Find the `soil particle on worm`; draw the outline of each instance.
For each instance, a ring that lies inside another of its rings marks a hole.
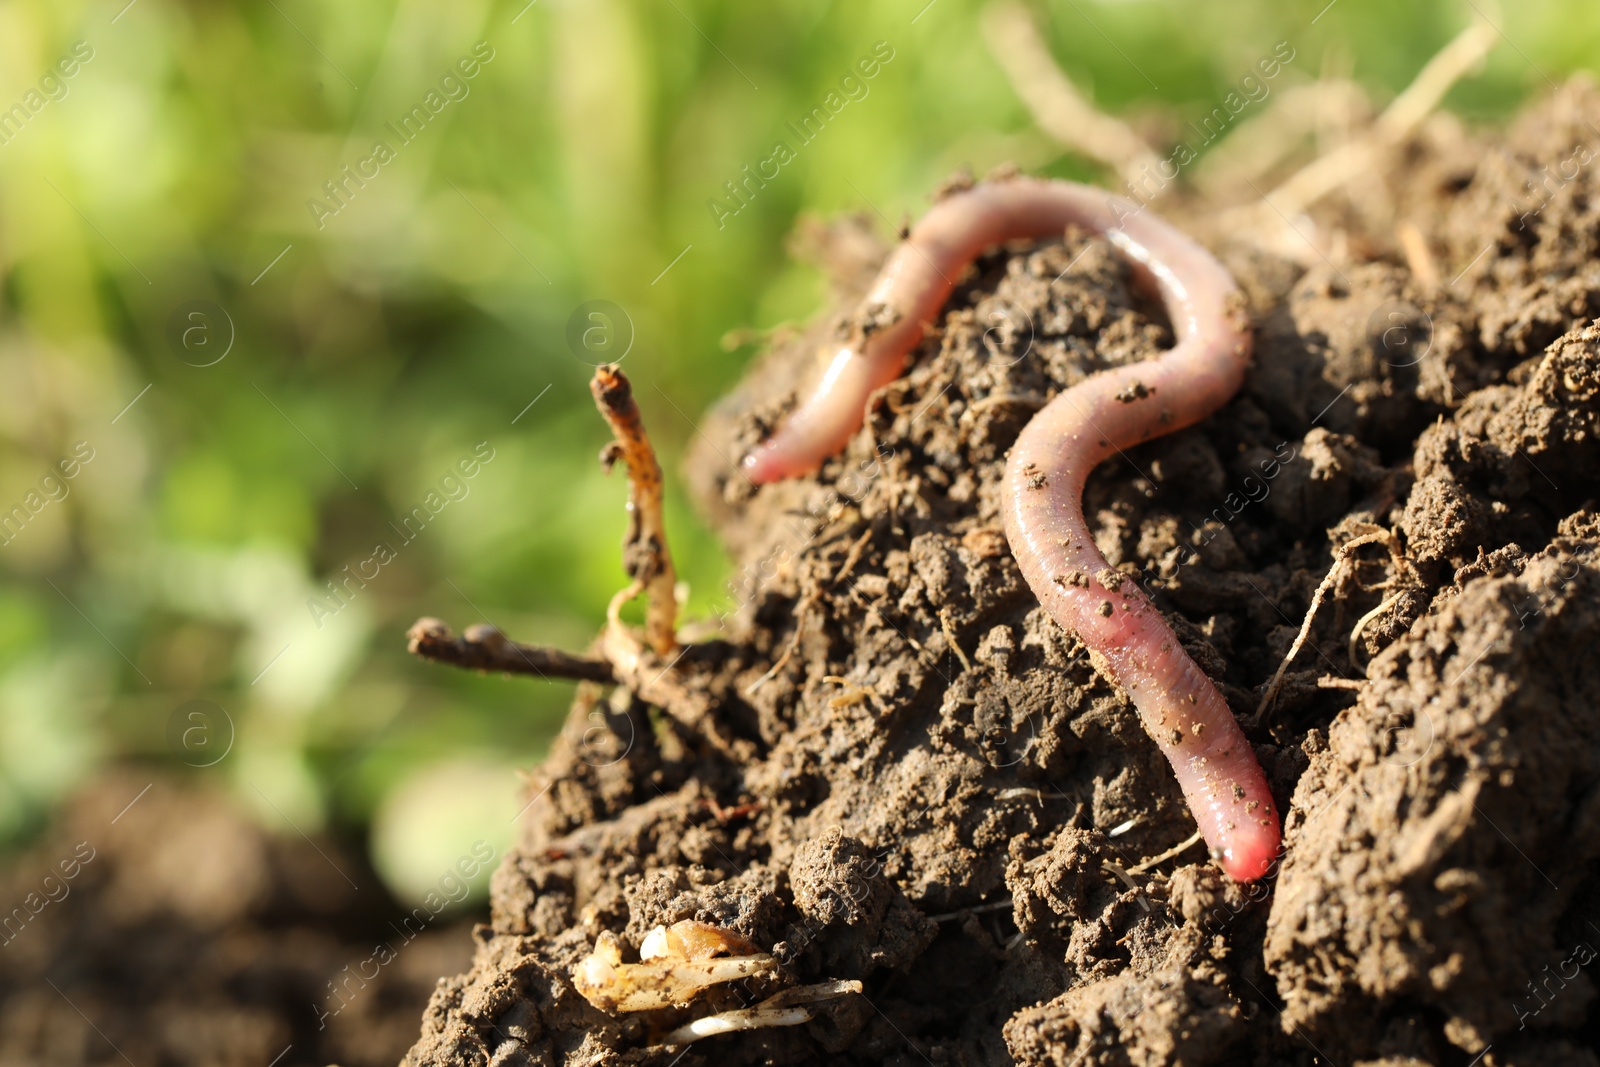
[[[1217,417],[1109,461],[1088,480],[1084,508],[1113,573],[1057,580],[1144,588],[1239,716],[1286,815],[1288,852],[1264,881],[1243,887],[1221,878],[1200,846],[1167,764],[1077,637],[1052,623],[1022,581],[999,529],[1001,473],[1009,445],[1043,403],[1095,371],[1147,358],[1171,343],[1171,328],[1106,242],[1076,231],[980,257],[901,377],[876,394],[864,428],[814,477],[753,489],[729,463],[791,411],[819,350],[851,325],[845,311],[777,341],[736,393],[708,417],[685,474],[734,561],[723,636],[673,668],[685,706],[647,707],[628,694],[582,690],[560,743],[533,776],[521,843],[495,877],[493,925],[481,929],[473,969],[440,985],[408,1064],[1076,1064],[1592,1064],[1599,1031],[1589,961],[1599,943],[1600,671],[1592,652],[1600,633],[1600,365],[1599,174],[1591,167],[1530,207],[1527,181],[1593,137],[1600,99],[1577,83],[1535,106],[1506,134],[1476,134],[1439,115],[1371,176],[1381,196],[1357,206],[1337,198],[1309,212],[1330,257],[1283,257],[1238,239],[1214,242],[1249,296],[1257,354],[1245,388]],[[724,925],[775,955],[775,974],[660,1014],[610,1018],[575,996],[569,970],[607,930],[636,952],[649,928],[687,918]],[[864,991],[815,1005],[813,1021],[675,1046],[651,1044],[685,1019],[748,1006],[780,987],[858,979]],[[858,219],[809,229],[809,249],[832,270],[840,308],[852,309],[881,254]],[[1415,277],[1393,234],[1397,219],[1418,227],[1438,278]],[[1323,600],[1274,697],[1257,710],[1320,588]],[[1209,206],[1176,200],[1163,211],[1203,235]],[[716,745],[695,727],[708,707],[723,734]]]

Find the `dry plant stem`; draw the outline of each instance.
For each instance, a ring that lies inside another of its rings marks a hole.
[[[1437,106],[1453,84],[1479,63],[1498,40],[1498,32],[1482,19],[1459,34],[1424,66],[1413,81],[1380,115],[1367,136],[1341,145],[1304,167],[1267,195],[1267,202],[1250,208],[1265,217],[1281,215],[1290,219],[1371,166],[1375,152],[1398,143],[1410,135]]]
[[[1229,273],[1205,249],[1137,205],[1094,188],[1063,182],[1011,177],[953,194],[934,206],[891,257],[869,293],[858,321],[887,323],[858,335],[835,356],[818,388],[776,435],[745,460],[750,476],[759,483],[810,471],[842,446],[863,421],[868,396],[900,373],[908,350],[936,317],[961,271],[984,248],[1010,239],[1054,237],[1071,224],[1094,229],[1133,264],[1135,280],[1160,293],[1179,343],[1157,359],[1101,372],[1056,397],[1027,424],[1011,451],[1004,476],[1002,508],[1008,540],[1028,585],[1054,619],[1091,649],[1097,668],[1129,694],[1147,731],[1168,758],[1208,844],[1230,876],[1245,882],[1265,874],[1280,844],[1280,824],[1265,776],[1223,697],[1185,652],[1155,605],[1110,567],[1098,550],[1082,510],[1082,490],[1091,469],[1120,450],[1199,422],[1227,402],[1241,385],[1252,347],[1242,299]]]
[[[838,572],[829,584],[830,588],[837,588],[853,570],[859,561],[875,531],[870,524],[859,538],[852,544]]]
[[[1140,874],[1164,862],[1177,856],[1202,840],[1202,834],[1198,831],[1175,846],[1128,869],[1129,875]]]
[[[1325,76],[1316,82],[1284,88],[1272,97],[1272,102],[1265,111],[1229,128],[1217,147],[1206,152],[1195,166],[1194,181],[1199,190],[1209,195],[1236,183],[1241,175],[1253,179],[1264,175],[1286,159],[1327,114],[1361,114],[1363,124],[1371,119],[1366,93],[1352,81]]]
[[[658,655],[669,655],[676,647],[676,577],[666,537],[662,499],[663,483],[661,468],[646,433],[627,377],[614,364],[598,366],[590,385],[596,404],[615,436],[615,449],[603,455],[608,465],[618,457],[626,464],[630,485],[630,522],[624,545],[625,566],[647,596],[646,638]]]
[[[1367,544],[1392,541],[1392,536],[1386,530],[1361,535],[1345,543],[1337,550],[1334,561],[1315,593],[1295,639],[1269,684],[1258,706],[1256,714],[1258,719],[1264,714],[1275,697],[1288,667],[1305,643],[1316,614],[1325,596],[1338,578],[1355,549]]]
[[[988,49],[1041,130],[1067,147],[1112,167],[1130,183],[1155,170],[1161,162],[1150,146],[1127,125],[1093,107],[1061,71],[1050,54],[1028,9],[1016,0],[998,0],[985,8],[980,23]]]
[[[425,617],[414,623],[407,633],[408,652],[423,658],[464,668],[483,671],[534,675],[612,684],[616,681],[612,665],[602,660],[573,655],[559,650],[522,644],[508,639],[493,626],[480,624],[468,628],[460,638],[454,636],[447,625],[435,618]]]
[[[619,681],[643,700],[669,711],[686,724],[694,724],[704,713],[704,700],[689,696],[673,674],[675,659],[664,664],[638,640],[633,631],[622,622],[619,616],[621,606],[639,594],[644,586],[636,580],[613,596],[607,611],[607,628],[601,644]]]

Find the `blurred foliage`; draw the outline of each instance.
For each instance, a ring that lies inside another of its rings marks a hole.
[[[420,614],[437,614],[459,627],[486,617],[521,638],[582,648],[619,584],[624,488],[594,463],[605,433],[585,390],[589,366],[567,344],[569,318],[583,301],[612,300],[633,324],[626,366],[670,469],[695,433],[694,419],[735,380],[755,349],[722,344],[730,331],[808,318],[825,299],[821,278],[786,255],[786,238],[802,212],[877,211],[885,233],[959,165],[981,172],[1008,159],[1047,173],[1097,175],[1036,132],[977,33],[979,0],[871,4],[798,0],[582,0],[213,4],[175,0],[25,0],[0,4],[0,108],[24,107],[0,149],[0,508],[24,505],[27,520],[0,550],[0,843],[25,840],[64,794],[112,759],[222,777],[270,824],[347,831],[421,821],[454,841],[415,849],[444,863],[479,836],[503,848],[511,819],[405,820],[393,812],[485,809],[428,798],[426,782],[507,799],[511,767],[536,762],[563,715],[570,685],[474,676],[406,659],[402,632]],[[1177,0],[1051,0],[1040,7],[1057,61],[1102,107],[1156,131],[1208,110],[1280,39],[1298,53],[1282,84],[1350,75],[1387,100],[1468,20],[1470,8],[1447,0],[1192,4]],[[1500,13],[1507,42],[1448,102],[1474,119],[1494,121],[1600,55],[1600,8],[1532,0]],[[723,558],[680,494],[670,499],[675,546],[694,616],[722,605]],[[875,47],[893,55],[813,141],[800,145],[785,129],[824,101]],[[721,225],[708,204],[782,137],[796,156]],[[494,455],[408,544],[395,527],[483,441]],[[333,615],[307,607],[346,566],[362,566],[382,541],[395,555]],[[391,828],[378,851],[400,884],[426,884]],[[408,142],[392,129],[433,91],[444,104]],[[71,479],[42,482],[81,441],[94,455]],[[173,723],[192,699],[218,710]],[[342,207],[323,187],[344,181]]]

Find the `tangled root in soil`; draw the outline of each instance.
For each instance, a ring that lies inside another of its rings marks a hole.
[[[1600,943],[1600,660],[1600,327],[1600,176],[1591,168],[1530,202],[1529,180],[1600,136],[1600,96],[1578,83],[1531,109],[1508,134],[1474,134],[1438,115],[1381,158],[1376,199],[1319,206],[1308,220],[1328,257],[1283,258],[1238,235],[1208,235],[1252,299],[1257,364],[1239,397],[1203,425],[1135,449],[1090,478],[1085,507],[1109,562],[1148,589],[1241,718],[1287,816],[1287,851],[1273,878],[1246,888],[1227,882],[1195,848],[1147,866],[1194,829],[1168,767],[1078,642],[1042,613],[1010,557],[997,511],[1004,454],[1027,419],[1053,395],[1100,368],[1147,358],[1172,340],[1159,307],[1130,289],[1125,268],[1105,241],[1084,236],[993,251],[975,265],[903,378],[882,390],[862,431],[818,476],[754,491],[727,462],[776,425],[835,319],[775,349],[708,421],[687,475],[737,563],[727,633],[672,667],[674,686],[737,745],[709,745],[699,728],[623,688],[581,693],[524,819],[521,844],[495,876],[492,918],[470,972],[442,981],[407,1060],[413,1067],[538,1064],[1252,1064],[1371,1063],[1597,1064],[1593,982],[1585,966]],[[687,920],[718,925],[773,956],[774,971],[665,1020],[601,1013],[573,989],[572,970],[607,933],[635,952],[651,929]],[[650,1041],[696,1012],[740,1010],[789,985],[860,981],[803,1025],[716,1036],[686,1048]],[[1339,546],[1372,529],[1396,536],[1402,555],[1364,546],[1342,568],[1269,708],[1255,712]],[[846,221],[812,239],[838,252],[844,300],[862,287],[863,228]],[[1162,210],[1203,237],[1214,210],[1176,198]],[[1414,274],[1425,260],[1452,284]]]

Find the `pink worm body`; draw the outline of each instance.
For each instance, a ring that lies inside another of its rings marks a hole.
[[[1130,695],[1145,728],[1171,764],[1211,852],[1234,880],[1251,881],[1267,873],[1279,849],[1280,823],[1264,774],[1225,700],[1187,654],[1153,603],[1108,565],[1096,546],[1080,502],[1091,469],[1122,449],[1193,424],[1222,407],[1241,386],[1252,343],[1232,277],[1206,250],[1163,221],[1102,190],[1064,182],[1017,178],[988,183],[950,196],[933,206],[888,261],[862,305],[866,312],[888,307],[892,321],[836,353],[817,388],[780,431],[743,461],[750,479],[763,483],[814,470],[861,426],[870,394],[899,375],[908,352],[939,313],[962,269],[985,248],[1009,240],[1057,236],[1070,224],[1098,231],[1135,265],[1135,279],[1158,290],[1178,338],[1176,346],[1157,358],[1099,373],[1058,395],[1027,424],[1009,454],[1004,480],[1004,522],[1008,539],[1027,583],[1053,618],[1090,648],[1098,668]]]

